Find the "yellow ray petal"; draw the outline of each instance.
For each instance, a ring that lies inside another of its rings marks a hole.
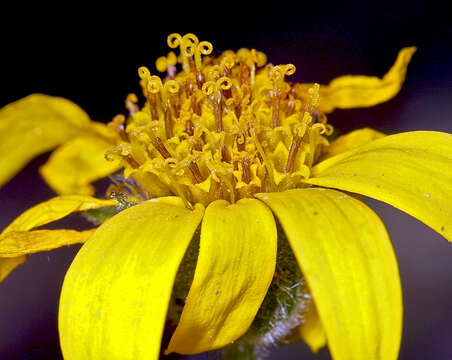
[[[47,162],[40,170],[42,175],[48,184],[59,194],[74,194],[93,195],[94,189],[90,183],[106,176],[116,171],[119,167],[118,161],[106,161],[104,155],[112,147],[112,143],[100,137],[92,136],[81,136],[69,141],[54,151]]]
[[[117,201],[112,199],[108,200],[97,199],[89,196],[75,195],[67,195],[53,198],[37,205],[29,209],[23,213],[10,224],[2,233],[3,235],[11,231],[27,231],[32,229],[60,219],[74,212],[81,211],[109,206],[113,206],[117,205]],[[0,235],[0,241],[2,238]]]
[[[317,309],[314,303],[312,302],[308,311],[305,315],[305,321],[298,328],[301,339],[306,342],[313,352],[316,353],[327,344],[326,335],[322,324],[319,317]]]
[[[386,136],[386,135],[378,131],[368,128],[362,128],[341,136],[336,139],[330,143],[330,145],[326,148],[326,152],[322,156],[322,160],[326,159],[367,143],[380,138]]]
[[[434,229],[447,239],[452,241],[452,134],[437,132],[417,131],[388,136],[330,158],[316,165],[312,170],[312,178],[303,181],[316,185],[334,188],[357,193],[383,201],[410,214]]]
[[[52,250],[64,246],[80,243],[84,243],[92,234],[94,230],[81,231],[69,230],[36,230],[34,231],[10,231],[7,233],[0,236],[0,258],[10,258],[38,252]]]
[[[25,262],[27,258],[26,256],[17,256],[19,257],[7,258],[0,258],[0,283],[16,268]]]
[[[258,197],[271,207],[281,223],[307,281],[317,306],[318,312],[327,336],[330,351],[334,360],[396,360],[401,336],[402,316],[402,304],[400,283],[397,265],[393,250],[384,226],[378,216],[363,203],[343,193],[334,190],[309,188],[276,193],[259,194]]]
[[[208,206],[202,225],[200,243],[200,252],[194,277],[180,321],[168,347],[167,353],[172,352],[187,354],[193,354],[222,347],[235,340],[245,332],[251,324],[265,296],[272,279],[275,267],[276,255],[277,234],[275,222],[270,210],[256,199],[243,199],[232,205],[223,200],[215,201]]]
[[[0,186],[4,184],[30,160],[36,156],[52,149],[71,138],[84,132],[89,131],[91,122],[87,114],[75,104],[65,99],[38,94],[34,94],[7,105],[0,110],[0,169]]]
[[[329,85],[320,87],[320,102],[319,106],[322,111],[330,112],[337,108],[347,109],[352,108],[372,106],[386,101],[392,98],[399,92],[404,81],[408,65],[412,57],[416,50],[416,47],[406,47],[400,51],[394,64],[388,72],[381,78],[373,76],[355,76],[351,75],[339,77],[331,81]]]
[[[89,237],[89,232],[81,232],[66,230],[56,230],[52,231],[44,230],[34,231],[28,232],[32,229],[62,218],[73,212],[99,208],[106,206],[113,206],[117,204],[115,200],[103,200],[85,196],[72,195],[74,196],[60,196],[39,204],[24,212],[9,225],[0,235],[0,282],[17,266],[25,262],[26,258],[23,254],[31,253],[54,249],[66,245],[84,242]],[[5,259],[2,257],[8,257],[11,259]],[[12,259],[16,256],[16,260]]]
[[[166,314],[175,276],[179,265],[194,233],[201,220],[204,209],[199,203],[192,212],[184,207],[181,201],[176,205],[157,200],[145,202],[125,210],[103,223],[79,252],[65,277],[60,302],[59,325],[61,347],[65,360],[95,359],[100,360],[158,360],[160,345]]]

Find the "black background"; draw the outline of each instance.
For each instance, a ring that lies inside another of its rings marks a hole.
[[[124,98],[130,92],[139,92],[137,68],[146,64],[154,74],[154,59],[168,52],[166,36],[173,32],[197,34],[200,39],[210,41],[218,51],[243,47],[256,48],[266,53],[271,63],[294,63],[298,70],[293,77],[296,81],[326,83],[337,76],[347,74],[383,75],[393,63],[400,47],[415,45],[418,49],[409,68],[406,82],[400,94],[390,101],[370,109],[341,110],[329,115],[329,121],[343,132],[369,125],[386,133],[416,130],[435,130],[452,132],[451,108],[452,98],[451,74],[452,32],[446,3],[418,1],[338,2],[317,1],[313,2],[254,4],[245,10],[245,3],[162,3],[145,6],[129,2],[116,7],[108,4],[96,10],[92,4],[64,2],[53,6],[21,4],[2,13],[1,31],[0,106],[35,92],[65,97],[75,102],[87,111],[94,120],[107,122],[115,115],[124,111]],[[388,206],[368,200],[372,206],[383,219],[392,238],[399,262],[405,301],[404,333],[400,359],[452,359],[452,246],[419,222]],[[65,272],[78,248],[73,247],[35,255],[0,285],[0,359],[17,360],[60,359],[56,324],[59,292]],[[0,190],[0,230],[25,209],[53,195],[36,173],[48,155],[42,155],[32,162],[13,180]],[[313,357],[305,345],[300,344],[273,351],[271,359],[330,359],[325,348],[318,357]],[[70,218],[65,224],[80,228],[86,225]]]

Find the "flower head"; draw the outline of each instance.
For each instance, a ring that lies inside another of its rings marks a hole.
[[[117,115],[107,126],[90,121],[83,111],[66,100],[35,95],[11,104],[0,111],[0,148],[5,171],[2,180],[6,181],[31,157],[60,145],[40,171],[48,182],[60,195],[25,212],[0,234],[0,274],[2,278],[26,260],[24,255],[72,243],[85,243],[67,273],[62,290],[59,320],[61,345],[65,359],[158,359],[168,307],[180,306],[173,319],[177,323],[165,352],[191,354],[222,348],[231,349],[230,343],[260,345],[293,337],[306,341],[314,351],[328,343],[333,359],[397,359],[402,325],[402,298],[396,260],[385,227],[375,213],[350,192],[380,199],[413,215],[450,240],[452,236],[452,135],[438,132],[411,132],[388,136],[370,129],[361,129],[331,141],[333,130],[325,115],[335,108],[368,107],[389,99],[398,93],[415,48],[404,48],[385,77],[342,76],[326,86],[290,82],[296,67],[291,64],[272,66],[261,51],[242,49],[212,56],[213,46],[192,34],[168,36],[169,47],[180,51],[157,59],[156,69],[165,74],[164,79],[154,75],[145,66],[138,69],[144,104],[132,93],[126,99],[127,115]],[[80,210],[102,222],[96,231],[42,230],[36,228]],[[270,298],[282,286],[279,277],[295,281],[289,285],[290,308],[282,304],[276,320],[265,315]],[[92,181],[120,170],[121,176],[113,176],[108,200],[93,199]],[[20,137],[30,146],[18,149],[11,144]]]
[[[294,86],[285,81],[285,77],[294,74],[295,68],[293,64],[278,66],[266,65],[265,55],[254,50],[241,49],[237,53],[226,52],[217,58],[207,58],[202,63],[201,54],[208,55],[212,50],[210,43],[200,42],[192,33],[183,37],[173,33],[167,40],[171,47],[180,46],[184,71],[177,74],[169,72],[167,80],[163,83],[159,77],[150,75],[148,68],[141,67],[139,71],[143,93],[147,101],[144,108],[132,107],[127,122],[124,116],[118,116],[108,125],[118,132],[121,142],[107,153],[107,158],[121,157],[125,172],[125,178],[136,178],[146,197],[176,195],[183,199],[188,208],[197,202],[206,205],[215,200],[224,199],[233,203],[242,198],[249,198],[260,192],[279,191],[304,186],[300,180],[309,178],[310,168],[317,161],[328,142],[324,136],[332,133],[332,127],[326,123],[326,116],[318,110],[319,86],[315,85],[306,91],[297,91]]]

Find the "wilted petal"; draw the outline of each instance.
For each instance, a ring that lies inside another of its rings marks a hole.
[[[44,251],[52,250],[64,246],[86,242],[89,237],[93,234],[94,230],[81,231],[69,230],[36,230],[34,231],[11,231],[5,234],[0,237],[0,258],[9,258]]]
[[[337,108],[345,109],[372,106],[389,100],[395,96],[400,90],[405,78],[408,65],[412,57],[416,50],[416,47],[406,47],[400,51],[394,64],[388,72],[381,78],[374,76],[352,75],[341,76],[331,81],[329,85],[322,85],[320,88],[320,100],[319,109],[325,112],[330,112]],[[304,92],[313,85],[307,84],[299,85],[299,89]]]
[[[3,235],[11,231],[27,231],[46,224],[60,219],[74,212],[82,211],[104,207],[117,205],[117,201],[112,199],[108,200],[99,199],[88,196],[78,195],[66,195],[53,198],[47,201],[41,203],[27,210],[12,222],[2,233]],[[0,242],[2,238],[0,234]]]

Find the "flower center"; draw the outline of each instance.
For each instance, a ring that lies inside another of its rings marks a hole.
[[[108,126],[118,133],[118,144],[105,155],[107,159],[117,156],[121,157],[126,180],[131,178],[146,198],[169,195],[179,195],[188,206],[198,202],[205,205],[217,199],[225,199],[232,202],[256,193],[280,191],[304,186],[301,180],[310,177],[310,169],[320,156],[324,147],[329,146],[325,136],[330,135],[334,129],[326,121],[326,116],[318,110],[319,96],[319,85],[315,84],[308,90],[286,81],[286,77],[295,73],[295,66],[291,64],[274,66],[266,63],[266,55],[255,50],[241,49],[236,52],[226,51],[217,57],[211,56],[213,48],[209,42],[201,41],[193,34],[181,35],[172,33],[168,38],[168,47],[181,49],[178,58],[173,51],[156,61],[156,70],[167,73],[164,79],[154,75],[145,67],[140,67],[138,71],[140,82],[146,102],[141,109],[137,104],[139,99],[132,93],[125,100],[129,116],[117,115]],[[182,70],[177,72],[177,64],[181,64]]]

